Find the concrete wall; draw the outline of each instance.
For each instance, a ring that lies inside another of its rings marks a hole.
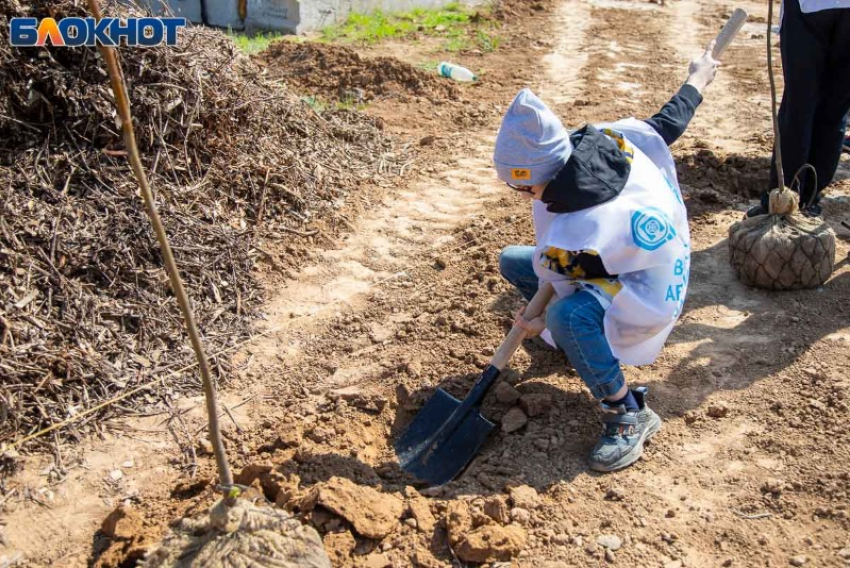
[[[158,16],[166,15],[169,11],[175,16],[182,16],[195,23],[203,23],[201,0],[137,0],[140,5],[149,7],[154,14]],[[212,26],[237,30],[244,30],[245,24],[238,14],[238,0],[205,0],[207,12],[207,24]]]
[[[451,3],[452,0],[300,0],[247,0],[246,18],[242,21],[238,12],[238,0],[205,0],[207,7],[207,25],[251,32],[262,31],[275,31],[293,33],[317,30],[329,25],[343,21],[350,12],[367,13],[378,10],[389,13],[410,11],[415,8],[435,8]],[[167,6],[175,15],[184,16],[194,23],[202,23],[201,12],[201,0],[138,0],[141,4],[150,6],[155,13],[160,14],[164,13],[163,5]],[[462,0],[464,4],[472,5],[479,4],[483,0]]]
[[[163,16],[167,15],[169,10],[176,16],[182,16],[193,22],[201,22],[201,7],[200,0],[147,0],[149,1],[142,0],[139,2],[142,6],[147,5],[156,16]]]
[[[244,24],[239,14],[237,0],[205,0],[207,12],[207,24],[215,27],[230,28],[234,30],[240,30],[244,29]]]
[[[248,0],[247,9],[247,15],[245,23],[246,30],[250,32],[259,31],[276,31],[294,33],[304,31],[300,26],[302,19],[303,3],[296,0]],[[322,0],[307,0],[311,3],[322,3]]]

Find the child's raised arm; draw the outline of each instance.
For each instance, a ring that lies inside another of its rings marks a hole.
[[[691,62],[689,68],[689,76],[685,83],[657,114],[650,118],[645,120],[664,140],[668,146],[674,143],[684,132],[703,98],[701,93],[714,79],[719,62],[712,57],[714,42],[712,42],[701,57]]]

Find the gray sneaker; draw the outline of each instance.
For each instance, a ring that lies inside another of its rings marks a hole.
[[[662,422],[658,415],[647,406],[645,400],[648,389],[643,386],[631,390],[640,407],[638,411],[627,412],[624,405],[612,406],[602,401],[604,432],[591,453],[589,459],[591,469],[603,472],[611,472],[630,466],[642,456],[644,443],[661,429]]]

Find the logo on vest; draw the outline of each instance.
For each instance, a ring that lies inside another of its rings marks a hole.
[[[655,208],[647,208],[636,212],[632,215],[631,222],[631,229],[633,240],[637,246],[645,250],[654,251],[676,236],[676,231],[668,220],[663,212]]]

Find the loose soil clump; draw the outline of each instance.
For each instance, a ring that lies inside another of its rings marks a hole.
[[[373,488],[360,486],[347,479],[334,477],[326,483],[315,486],[299,505],[299,509],[305,513],[313,511],[317,506],[348,521],[356,532],[364,537],[379,540],[384,538],[394,530],[404,510],[403,502],[390,495],[385,495]]]
[[[156,543],[158,530],[149,531],[142,517],[135,509],[121,505],[114,510],[102,523],[100,531],[101,535],[109,541],[107,548],[100,553],[95,564],[95,568],[109,568],[130,565],[134,565],[144,558],[147,550]]]

